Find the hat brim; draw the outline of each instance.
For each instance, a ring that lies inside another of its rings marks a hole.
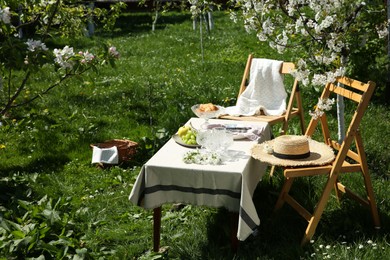
[[[268,146],[273,147],[274,140],[267,141],[260,144],[257,144],[252,147],[251,152],[252,157],[266,163],[277,166],[293,167],[304,166],[313,166],[324,165],[329,163],[333,161],[335,157],[333,150],[329,146],[323,143],[310,139],[309,140],[310,154],[308,157],[300,159],[282,159],[275,156],[271,153],[268,153],[266,147]]]

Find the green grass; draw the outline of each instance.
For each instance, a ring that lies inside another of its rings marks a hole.
[[[5,220],[33,230],[23,236],[19,233],[0,233],[0,257],[12,259],[38,256],[43,253],[48,258],[61,258],[61,254],[79,254],[90,258],[129,259],[173,258],[178,259],[326,259],[385,259],[389,254],[390,213],[389,192],[390,156],[388,152],[390,130],[390,113],[386,105],[372,102],[362,123],[362,132],[383,228],[376,233],[372,228],[372,221],[367,210],[346,199],[339,204],[332,198],[317,229],[313,242],[303,248],[298,245],[305,229],[305,222],[286,205],[276,216],[272,216],[272,210],[283,180],[279,171],[273,178],[267,177],[259,184],[254,196],[261,222],[258,235],[241,243],[237,255],[230,251],[230,223],[226,210],[192,206],[188,205],[180,210],[173,210],[171,205],[165,205],[163,209],[161,245],[169,247],[166,254],[158,255],[152,254],[152,212],[133,205],[127,199],[141,166],[192,114],[189,108],[196,103],[209,102],[224,105],[234,101],[248,54],[277,59],[289,59],[270,50],[269,46],[260,44],[254,35],[248,35],[241,24],[233,24],[223,12],[215,12],[215,29],[204,36],[204,58],[201,54],[199,30],[193,31],[190,15],[183,13],[168,13],[161,17],[155,32],[151,32],[152,15],[145,13],[125,13],[112,33],[101,33],[93,38],[77,42],[79,49],[90,48],[102,41],[109,41],[119,49],[121,57],[115,69],[105,67],[97,74],[90,74],[77,80],[71,80],[28,107],[12,112],[0,128],[0,143],[6,146],[0,150],[0,217],[4,228]],[[91,154],[90,144],[113,138],[128,138],[140,144],[137,158],[128,164],[102,170],[90,164]],[[298,182],[296,193],[308,205],[314,206],[323,180],[313,178]],[[318,94],[310,89],[303,89],[304,106],[307,112],[316,102]],[[31,84],[46,84],[53,75],[43,71]],[[348,182],[360,189],[360,178],[356,175],[348,178]],[[27,250],[28,242],[38,238],[38,242]],[[298,133],[298,125],[294,123],[291,129]],[[56,246],[56,251],[45,243]]]

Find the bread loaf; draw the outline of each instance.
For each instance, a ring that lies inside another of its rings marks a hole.
[[[217,111],[218,109],[218,107],[211,103],[206,103],[208,104],[200,104],[198,109],[199,109],[200,112],[206,112]]]

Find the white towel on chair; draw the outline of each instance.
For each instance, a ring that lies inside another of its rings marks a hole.
[[[286,102],[287,94],[284,86],[282,73],[280,73],[280,69],[283,62],[274,60],[264,59],[253,59],[250,70],[249,84],[243,93],[238,98],[236,106],[228,107],[225,109],[226,114],[237,116],[241,115],[248,116],[259,114],[262,110],[265,115],[282,115],[286,110]]]

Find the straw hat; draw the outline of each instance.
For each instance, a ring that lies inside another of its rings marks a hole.
[[[323,165],[332,162],[335,157],[333,150],[324,143],[318,142],[306,136],[300,135],[283,135],[271,140],[253,146],[251,152],[252,157],[266,163],[279,166],[296,166]]]

